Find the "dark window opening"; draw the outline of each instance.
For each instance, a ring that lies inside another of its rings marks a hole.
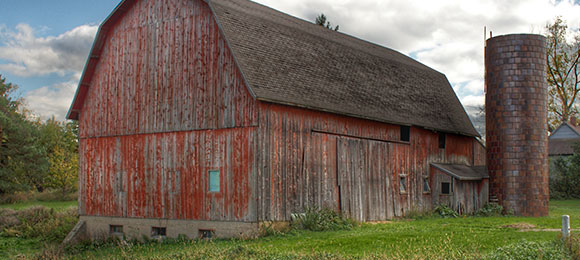
[[[164,227],[152,227],[151,236],[152,237],[166,237],[167,233],[166,232],[166,228]]]
[[[401,126],[400,129],[400,141],[409,142],[410,140],[410,126]]]
[[[446,145],[446,134],[444,133],[439,133],[439,148],[441,149],[445,149]]]
[[[442,182],[441,185],[441,194],[447,195],[451,194],[451,184],[448,182]]]
[[[113,235],[123,235],[123,226],[121,225],[110,225],[110,234]]]
[[[199,238],[204,239],[212,239],[215,235],[215,230],[211,230],[201,229],[199,231]]]
[[[423,192],[426,193],[430,193],[430,189],[429,178],[428,176],[424,176],[423,179]]]
[[[407,192],[407,183],[406,176],[400,176],[399,184],[400,192],[401,193],[403,194]]]

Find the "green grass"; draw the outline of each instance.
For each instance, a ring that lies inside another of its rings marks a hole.
[[[427,218],[415,220],[401,220],[380,224],[364,224],[349,231],[333,231],[323,232],[297,231],[282,235],[272,236],[249,240],[179,241],[170,241],[162,243],[151,242],[143,244],[135,243],[107,243],[100,245],[85,245],[79,246],[65,254],[65,258],[76,259],[297,259],[332,259],[373,258],[378,259],[391,258],[414,259],[476,259],[484,256],[503,246],[519,243],[524,240],[542,243],[556,241],[559,232],[521,232],[517,229],[504,226],[523,223],[533,225],[540,229],[548,228],[559,229],[561,225],[561,215],[570,215],[573,228],[580,228],[580,200],[550,201],[550,216],[541,218],[511,217],[493,217]],[[13,256],[19,253],[30,256],[41,251],[44,247],[42,241],[33,239],[0,238],[0,252],[7,250],[5,254],[0,253],[0,257]],[[43,204],[57,209],[75,205],[75,202]],[[10,208],[25,208],[33,204],[11,204]]]
[[[43,206],[48,208],[52,208],[56,210],[63,210],[72,207],[77,207],[77,201],[27,201],[29,202],[24,202],[9,204],[4,204],[0,205],[0,208],[8,208],[16,210],[19,210],[28,208],[36,206]]]
[[[505,227],[507,225],[521,223],[531,224],[539,228],[560,228],[562,214],[569,214],[576,223],[580,223],[580,200],[573,201],[551,201],[550,216],[541,218],[509,217],[464,217],[452,219],[429,218],[410,221],[402,220],[381,224],[364,224],[359,227],[349,231],[315,232],[303,231],[251,240],[218,240],[210,242],[196,241],[186,241],[163,244],[152,243],[148,244],[130,244],[122,246],[104,246],[96,250],[87,250],[75,255],[68,255],[73,259],[127,258],[136,259],[185,259],[189,258],[226,259],[265,259],[278,258],[282,259],[303,258],[389,258],[422,259],[469,259],[482,257],[500,247],[524,241],[549,242],[557,239],[558,232],[521,232],[517,229]]]

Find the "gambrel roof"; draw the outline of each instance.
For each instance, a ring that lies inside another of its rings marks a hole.
[[[418,126],[434,130],[471,136],[479,136],[445,76],[438,72],[396,51],[338,32],[314,24],[247,0],[206,0],[212,11],[245,79],[249,91],[257,100],[300,107],[389,123]],[[136,0],[124,0],[100,28],[67,119],[77,119],[99,55],[109,29]]]

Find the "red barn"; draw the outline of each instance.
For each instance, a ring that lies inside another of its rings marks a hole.
[[[254,233],[262,221],[290,221],[291,214],[303,212],[308,207],[328,207],[360,221],[384,220],[402,216],[412,210],[429,209],[441,202],[470,212],[487,201],[487,175],[472,166],[485,164],[485,149],[476,139],[478,135],[445,76],[438,72],[398,52],[296,18],[247,0],[124,0],[101,26],[67,118],[80,121],[79,207],[81,218],[92,237],[121,232],[129,236],[196,236],[201,235],[233,236]]]

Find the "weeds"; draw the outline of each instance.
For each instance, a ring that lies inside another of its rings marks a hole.
[[[502,216],[502,213],[504,209],[502,206],[496,203],[488,203],[484,205],[484,206],[474,213],[475,216],[484,217]]]
[[[448,206],[444,205],[439,205],[434,209],[434,213],[438,215],[443,218],[455,218],[459,216],[459,215],[456,211],[452,209]]]
[[[40,238],[44,241],[60,241],[65,238],[68,233],[74,226],[78,220],[77,210],[73,208],[60,212],[53,209],[49,209],[42,206],[38,206],[16,211],[8,209],[0,209],[0,235],[6,237],[33,238]]]
[[[501,259],[520,260],[533,260],[540,259],[553,260],[560,259],[570,259],[570,255],[560,241],[542,242],[534,242],[523,240],[521,242],[499,248],[487,255],[484,259],[491,260]]]
[[[571,258],[572,259],[576,260],[580,260],[580,236],[577,234],[572,233],[568,238],[563,241],[565,248],[569,251]]]
[[[293,229],[301,230],[320,231],[346,230],[350,230],[356,226],[356,222],[353,220],[345,217],[330,209],[318,209],[308,208],[305,213],[301,214],[297,214],[291,225]]]

